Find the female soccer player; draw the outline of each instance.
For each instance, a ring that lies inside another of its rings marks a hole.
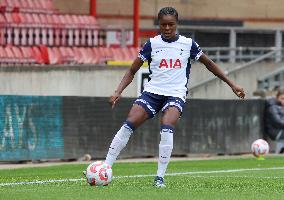
[[[159,145],[159,154],[157,174],[154,181],[154,186],[159,187],[165,187],[164,181],[164,177],[170,158],[173,147],[173,136],[174,130],[183,110],[186,99],[187,91],[187,85],[191,66],[190,59],[198,60],[205,65],[208,70],[225,82],[230,86],[235,94],[240,98],[244,98],[245,94],[243,89],[228,79],[219,67],[203,53],[196,42],[189,38],[176,34],[178,19],[178,13],[173,7],[165,7],[160,10],[158,14],[159,25],[161,34],[149,39],[145,44],[130,68],[126,73],[114,93],[109,99],[109,103],[113,108],[119,99],[123,91],[132,81],[135,74],[146,60],[149,64],[150,78],[149,82],[145,85],[143,93],[139,98],[135,100],[126,120],[113,139],[108,152],[105,162],[112,166],[117,157],[121,151],[126,145],[132,133],[137,128],[148,119],[152,118],[160,111],[162,111],[161,127],[160,131],[161,139]]]

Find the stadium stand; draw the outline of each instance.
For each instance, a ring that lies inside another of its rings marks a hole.
[[[24,12],[37,13],[41,13],[52,14],[57,12],[57,11],[54,7],[52,0],[1,0],[0,3],[1,11],[8,12]]]
[[[130,61],[134,59],[137,54],[138,49],[134,48],[113,48],[109,49],[104,46],[104,31],[93,16],[68,14],[60,14],[55,8],[52,0],[0,0],[0,51],[0,65],[16,65],[27,64],[32,65],[55,64],[103,64],[110,60],[123,61]]]

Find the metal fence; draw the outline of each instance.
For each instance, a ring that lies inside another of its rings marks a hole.
[[[248,62],[258,58],[272,51],[277,51],[278,53],[273,55],[268,58],[266,58],[266,61],[273,62],[278,62],[283,60],[283,50],[278,50],[274,47],[239,47],[235,48],[223,47],[205,47],[201,49],[214,61],[217,62],[229,62],[233,60],[235,61],[233,62],[239,62],[243,63],[244,62]]]
[[[263,91],[261,92],[271,91],[275,91],[281,88],[284,88],[284,66],[280,68],[262,77],[261,77],[257,80],[258,90],[259,92]]]

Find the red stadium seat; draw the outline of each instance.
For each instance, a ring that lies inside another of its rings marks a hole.
[[[40,51],[38,47],[35,46],[31,48],[32,50],[33,57],[36,61],[37,64],[51,64],[50,63],[48,59],[48,63],[45,63],[45,62]]]
[[[105,60],[105,61],[109,60],[113,60],[114,59],[114,55],[112,50],[110,48],[104,47],[100,47],[98,48],[101,53],[102,53]]]
[[[18,12],[14,12],[10,14],[12,14],[13,23],[18,24],[20,24],[22,22]]]
[[[69,20],[72,20],[74,24],[72,28],[72,31],[70,32],[72,35],[73,36],[69,36],[69,39],[73,40],[72,41],[73,43],[72,44],[76,46],[80,46],[81,42],[81,28],[82,28],[80,20],[78,16],[76,15],[70,15],[72,16],[68,16]],[[71,39],[70,37],[71,37],[73,38]],[[71,42],[71,41],[69,42],[70,44]]]
[[[21,22],[20,34],[21,36],[20,41],[20,45],[25,45],[23,46],[27,45],[27,35],[28,31],[26,19],[24,14],[23,13],[19,13],[19,16],[21,19],[22,24]]]
[[[34,27],[36,26],[34,22],[33,16],[31,14],[27,13],[23,14],[23,16],[24,16],[27,23],[28,23],[27,26],[27,44],[31,46],[35,45],[34,44],[34,31],[35,33]]]
[[[53,52],[54,52],[58,59],[58,63],[56,64],[65,64],[66,62],[66,58],[64,58],[59,48],[60,47],[52,47]]]
[[[13,53],[15,60],[17,64],[26,64],[30,62],[24,57],[24,56],[20,48],[14,46],[10,47],[10,48]]]
[[[4,13],[5,20],[7,24],[6,25],[7,29],[6,27],[7,40],[6,38],[6,44],[13,44],[13,37],[12,39],[13,30],[12,25],[13,27],[13,21],[11,13]]]
[[[95,64],[96,63],[96,59],[94,59],[94,54],[91,48],[84,48],[88,56],[87,55],[87,60],[88,64]]]
[[[39,0],[32,0],[34,6],[33,7],[38,10],[41,10],[42,8],[40,2],[39,4]]]
[[[111,52],[112,51],[114,58],[113,56],[113,60],[118,61],[124,61],[125,59],[124,60],[124,55],[120,48],[110,48]]]
[[[114,58],[113,52],[108,48],[104,47],[96,47],[92,48],[92,50],[93,51],[95,58],[96,56],[97,63],[102,64],[103,64],[110,60],[113,60]]]
[[[130,48],[124,47],[126,48],[120,48],[122,53],[123,53],[123,56],[124,60],[122,61],[132,61],[133,59],[132,55],[129,49]]]
[[[91,25],[92,23],[92,25],[97,27],[98,25],[96,18],[92,16],[86,16],[88,19],[90,23]]]
[[[72,46],[73,44],[73,31],[74,23],[70,17],[69,15],[60,15],[62,25],[61,30],[61,45],[64,46]]]
[[[51,47],[48,47],[48,52],[49,64],[56,64],[58,59],[57,58]]]
[[[41,34],[41,44],[43,45],[47,45],[48,43],[48,29],[52,28],[51,27],[51,26],[48,21],[47,17],[48,16],[44,14],[40,14],[38,15],[41,23],[42,25],[41,32],[40,36]]]
[[[47,36],[48,34],[47,40],[48,38],[48,44],[49,46],[53,46],[54,44],[54,39],[53,34],[54,36],[54,29],[52,28],[56,27],[56,24],[53,19],[52,15],[46,15],[47,22],[50,27],[49,26],[47,33],[48,31]]]
[[[79,24],[80,26],[80,21],[77,15],[72,15],[70,16],[75,26],[76,27],[80,27]]]
[[[27,1],[26,0],[22,0],[20,1],[21,5],[21,8],[25,9],[29,9],[29,5]]]
[[[5,37],[5,28],[4,28],[6,24],[6,21],[4,16],[2,16],[4,15],[0,13],[0,26],[3,28],[0,28],[0,45],[5,45],[5,40],[6,42]]]
[[[8,57],[6,52],[4,48],[5,47],[0,46],[0,64],[2,65],[8,63]]]
[[[98,48],[96,47],[92,48],[89,48],[92,50],[93,54],[93,63],[96,64],[100,64],[100,59],[102,54],[100,53]]]
[[[70,47],[61,47],[64,48],[66,52],[71,58],[72,59],[70,59],[72,63],[76,63],[75,56],[75,54],[72,48]]]
[[[63,63],[66,64],[75,63],[74,54],[71,48],[61,47],[60,46],[59,50],[62,56]]]
[[[40,33],[41,27],[42,25],[39,17],[38,14],[32,13],[34,14],[30,14],[32,15],[33,23],[36,27],[34,29],[34,44],[32,45],[40,45],[41,43]]]
[[[54,33],[53,32],[54,36],[54,44],[52,45],[59,46],[60,46],[60,37],[62,25],[64,23],[62,23],[60,18],[59,15],[51,15],[53,19],[54,25],[53,29]]]
[[[131,47],[129,48],[132,54],[134,59],[138,56],[139,50],[140,49],[135,47]]]
[[[27,0],[27,2],[29,6],[29,8],[33,8],[35,13],[36,12],[39,10],[41,10],[38,3],[36,2],[38,1],[31,0]]]
[[[11,46],[8,46],[3,49],[5,50],[7,57],[7,63],[10,64],[16,64],[17,62],[16,57],[13,52],[11,48]]]
[[[45,10],[49,10],[50,11],[54,10],[54,8],[51,0],[39,0],[40,7]]]
[[[21,17],[20,17],[19,13],[12,13],[13,25],[12,24],[13,28],[13,45],[20,45],[20,28],[22,21]]]
[[[2,0],[0,6],[7,12],[13,12],[18,11],[16,12],[40,13],[44,13],[49,14],[56,13],[56,10],[54,9],[53,2],[50,0]]]
[[[84,59],[82,54],[78,47],[74,47],[73,49],[75,57],[77,63],[80,64],[84,63]]]
[[[13,24],[13,20],[12,15],[11,13],[6,12],[4,13],[5,19],[5,20],[9,25]]]
[[[94,52],[91,47],[90,47],[86,48],[86,49],[90,57],[89,60],[90,58],[90,62],[88,63],[93,64],[97,64],[97,59]]]
[[[80,44],[80,27],[78,27],[73,30],[74,38],[74,44],[75,46],[79,46]],[[77,20],[79,19],[76,19],[76,16],[75,19]],[[76,20],[75,23],[77,22]],[[78,24],[77,26],[79,26]]]
[[[7,0],[3,2],[5,4],[8,11],[12,11],[16,9],[19,9],[20,7],[19,1],[9,0]]]
[[[82,58],[82,62],[83,64],[87,64],[91,63],[91,60],[92,58],[90,54],[87,50],[86,48],[79,48],[77,49],[81,52]]]
[[[46,28],[51,28],[52,26],[52,25],[48,19],[47,15],[48,16],[50,15],[42,14],[38,14],[39,20],[41,24],[41,27]]]
[[[35,58],[33,56],[32,49],[29,47],[20,47],[20,48],[22,52],[23,56],[27,62],[27,63],[31,64],[35,64],[36,62]]]
[[[41,55],[42,58],[44,63],[47,64],[49,64],[49,59],[48,50],[47,46],[43,45],[40,45],[39,48]]]
[[[114,57],[113,53],[110,49],[103,48],[98,51],[92,47],[98,45],[98,24],[94,16],[82,15],[55,14],[57,13],[52,0],[0,0],[0,27],[0,45],[9,45],[4,48],[0,48],[0,52],[1,64],[4,60],[8,63],[53,64],[59,64],[80,63],[89,64],[102,63]]]
[[[4,25],[6,22],[6,20],[3,14],[1,12],[0,14],[0,21],[1,25]]]
[[[47,52],[52,52],[51,57],[49,57],[51,61],[52,58],[53,63],[50,62],[50,64],[63,64],[63,59],[61,54],[58,48],[56,47],[51,47],[53,48],[48,48],[49,51]]]
[[[53,1],[51,0],[40,0],[44,3],[42,4],[45,4],[46,9],[50,10],[54,10],[54,8]]]

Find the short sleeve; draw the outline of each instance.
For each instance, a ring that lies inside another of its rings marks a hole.
[[[146,60],[150,60],[151,56],[151,50],[152,52],[151,43],[149,39],[144,45],[142,49],[140,51],[138,55],[139,58],[145,62]]]
[[[192,39],[192,44],[190,52],[190,58],[193,59],[198,60],[203,53],[201,49],[197,43],[193,40]]]

